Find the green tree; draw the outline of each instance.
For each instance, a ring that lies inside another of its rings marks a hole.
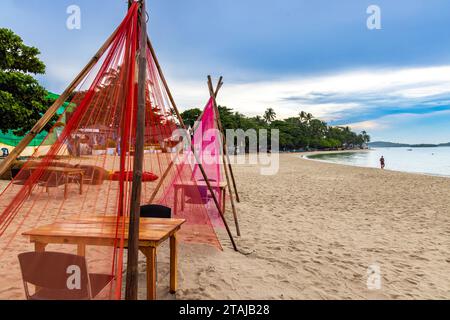
[[[194,127],[195,122],[196,122],[202,113],[202,112],[200,109],[196,108],[192,109],[188,109],[181,113],[181,116],[186,126],[189,126]]]
[[[11,130],[18,135],[22,135],[29,131],[47,110],[52,101],[46,98],[48,93],[33,77],[31,74],[41,74],[45,73],[45,64],[37,57],[40,53],[37,48],[26,46],[21,38],[8,29],[0,28],[0,129],[4,133]],[[50,122],[45,129],[49,129],[54,123]]]
[[[301,111],[297,117],[292,117],[281,120],[275,120],[276,115],[272,113],[273,109],[266,111],[263,116],[247,117],[239,112],[235,112],[230,108],[219,106],[219,111],[224,129],[241,129],[245,131],[251,129],[259,130],[260,129],[278,129],[280,134],[279,139],[280,150],[287,151],[313,148],[314,149],[325,149],[352,148],[360,147],[364,143],[370,142],[370,137],[364,130],[359,134],[354,132],[348,127],[328,126],[326,122],[314,118],[312,114]],[[195,109],[197,115],[201,110]],[[248,145],[245,150],[248,151]],[[270,137],[270,130],[268,132]]]
[[[366,131],[362,131],[361,133],[363,140],[364,143],[366,144],[370,142],[371,140],[371,138]]]
[[[276,114],[273,108],[268,108],[265,112],[263,116],[264,120],[269,124],[276,119]]]

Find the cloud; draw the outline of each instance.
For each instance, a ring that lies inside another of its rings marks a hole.
[[[450,126],[447,125],[450,121],[450,110],[442,110],[423,114],[409,113],[403,113],[386,115],[377,119],[348,124],[349,127],[356,131],[367,130],[372,137],[372,141],[380,141],[378,140],[406,143],[446,143],[450,141]]]
[[[58,88],[62,88],[70,83],[77,75],[82,70],[77,65],[73,64],[54,63],[50,63],[47,67],[47,80],[52,87]]]
[[[275,78],[268,81],[263,81],[243,83],[226,83],[221,92],[218,99],[220,104],[225,105],[245,114],[251,115],[262,114],[266,108],[270,107],[274,108],[280,118],[284,118],[297,115],[301,110],[313,113],[317,117],[338,124],[357,123],[367,123],[368,127],[374,124],[370,120],[382,117],[388,114],[405,113],[421,113],[434,112],[447,109],[450,103],[450,66],[399,69],[377,70],[356,70],[335,74],[305,77]],[[187,83],[175,82],[171,85],[180,103],[184,107],[201,106],[206,102],[208,95],[206,84],[201,82],[191,82]]]

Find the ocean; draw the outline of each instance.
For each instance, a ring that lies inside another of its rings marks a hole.
[[[379,168],[380,164],[379,160],[382,155],[385,158],[386,170],[390,170],[433,175],[444,176],[450,177],[450,147],[416,148],[405,148],[378,148],[360,152],[327,153],[311,155],[307,158],[322,161],[357,166]]]

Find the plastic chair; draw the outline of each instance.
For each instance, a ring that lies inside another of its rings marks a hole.
[[[18,256],[20,264],[26,297],[29,300],[89,300],[93,299],[113,280],[113,276],[105,274],[89,274],[85,257],[70,254],[51,252],[28,252],[23,253]],[[29,284],[37,286],[36,292],[31,295],[28,286]],[[75,277],[79,275],[79,281],[72,281],[71,277]],[[69,286],[74,284],[74,287]]]
[[[140,207],[140,216],[144,218],[163,218],[170,219],[172,215],[171,208],[165,206],[159,205],[155,205],[151,204],[153,205],[145,205]]]

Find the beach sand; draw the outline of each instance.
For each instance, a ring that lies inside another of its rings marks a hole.
[[[273,176],[262,176],[257,165],[239,165],[234,168],[241,199],[237,205],[242,236],[235,239],[242,253],[233,250],[224,230],[218,230],[224,250],[220,251],[208,245],[179,244],[179,291],[174,295],[168,294],[169,274],[169,252],[167,243],[158,249],[158,299],[427,299],[450,298],[450,215],[449,178],[436,177],[331,164],[302,159],[299,154],[280,154],[280,172]],[[380,269],[381,279],[380,289],[370,291],[367,286],[368,270],[371,266]],[[145,262],[140,256],[140,298],[145,300]],[[228,223],[233,226],[231,213],[227,212]]]
[[[190,246],[182,246],[180,253],[180,289],[176,295],[176,299],[427,299],[450,298],[450,215],[449,178],[436,177],[331,164],[302,159],[297,154],[280,154],[280,172],[274,176],[261,176],[256,165],[236,166],[235,171],[242,201],[238,206],[242,237],[236,242],[247,255],[234,252],[224,233],[220,237],[225,247],[224,252]],[[170,298],[167,292],[168,256],[163,248],[161,255],[159,294],[160,298]],[[367,286],[367,270],[372,265],[380,267],[381,285],[379,290],[369,290]]]

